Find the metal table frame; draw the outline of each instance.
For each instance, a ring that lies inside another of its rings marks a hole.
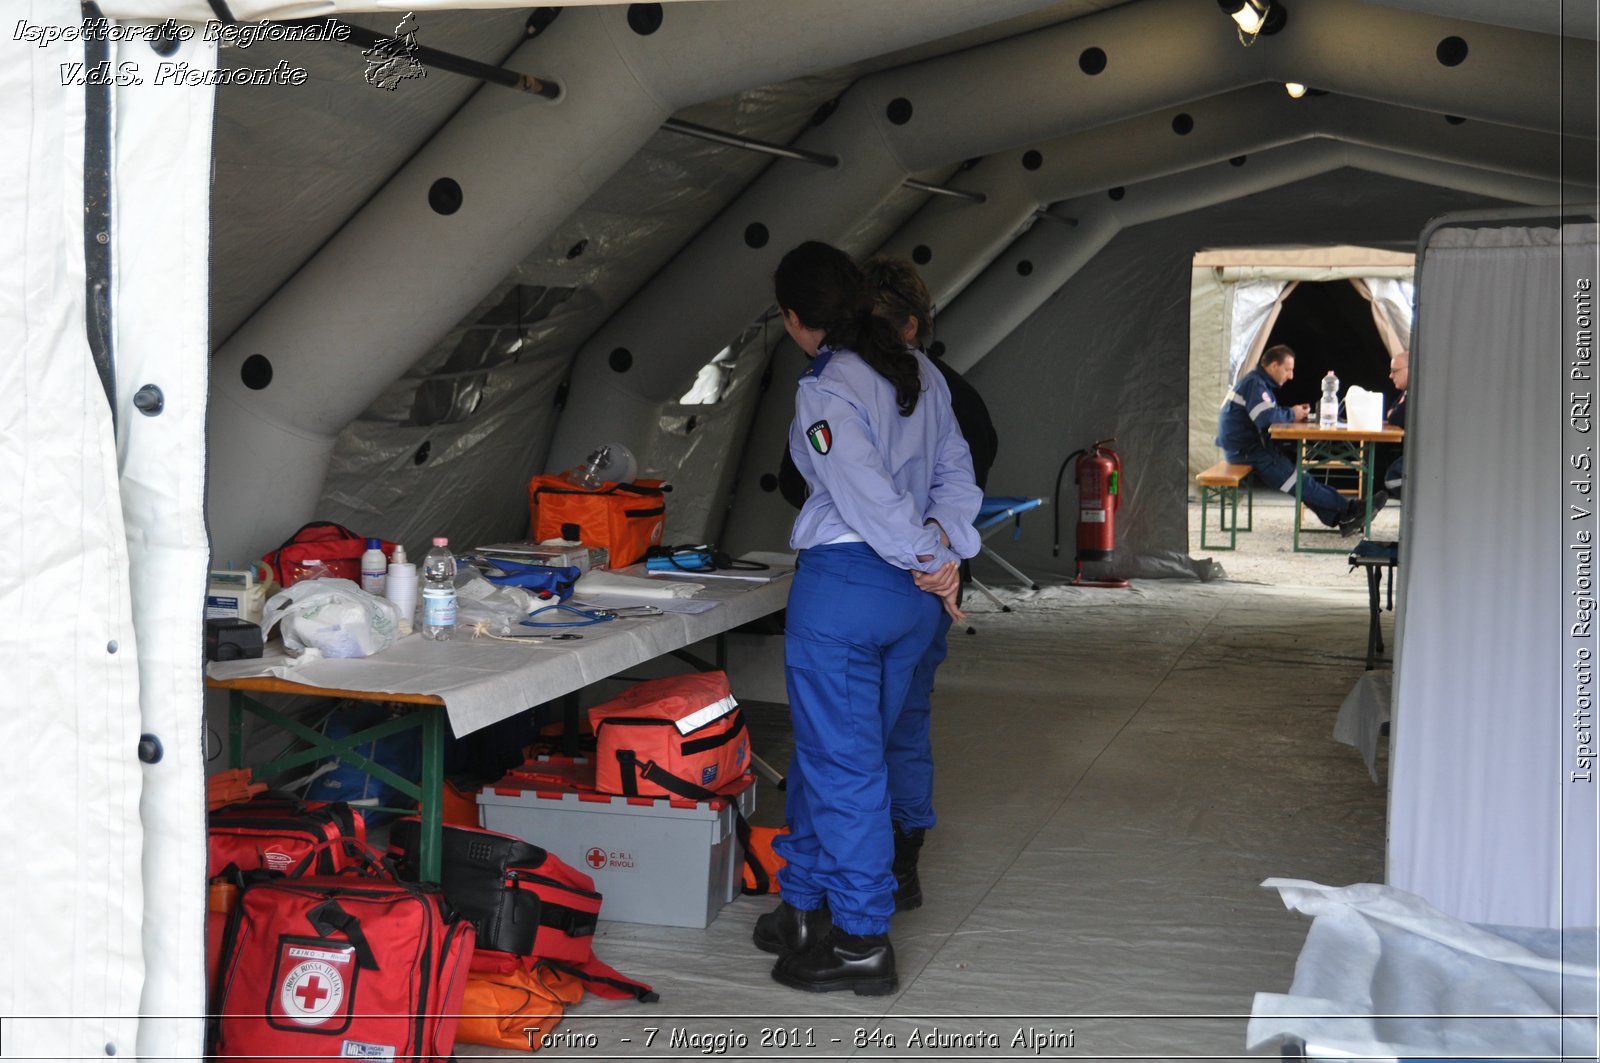
[[[1356,468],[1357,472],[1357,490],[1365,505],[1362,529],[1363,536],[1370,535],[1372,516],[1372,488],[1376,455],[1375,442],[1401,442],[1405,436],[1402,429],[1387,425],[1379,429],[1323,428],[1308,422],[1274,424],[1268,429],[1272,438],[1295,441],[1296,448],[1295,514],[1293,548],[1295,552],[1340,554],[1347,552],[1347,546],[1317,547],[1302,544],[1304,510],[1303,495],[1303,476],[1319,471]],[[1338,533],[1309,532],[1310,535]]]
[[[227,757],[230,767],[243,767],[243,721],[247,712],[307,744],[308,748],[288,753],[253,768],[263,780],[331,756],[366,771],[417,802],[421,816],[420,870],[423,880],[437,882],[442,865],[442,798],[444,751],[449,729],[446,702],[440,695],[406,691],[349,689],[298,683],[271,675],[249,675],[226,678],[206,677],[206,686],[229,692]],[[397,704],[403,711],[360,732],[333,739],[250,696],[259,694],[311,696]],[[713,630],[701,630],[689,641],[657,652],[655,657],[674,656],[698,670],[727,667],[726,633],[749,621],[750,616],[733,613]],[[357,751],[368,742],[415,728],[421,729],[422,773],[420,781],[407,780]],[[564,744],[573,752],[578,736],[579,707],[578,688],[555,688],[541,704],[560,703],[565,723]],[[781,609],[787,597],[787,575],[771,582],[783,592],[759,607],[761,616]],[[689,652],[689,645],[714,638],[714,661],[709,662]],[[621,665],[606,675],[589,675],[587,682],[619,676],[649,656]],[[507,717],[530,707],[525,705],[506,711]]]

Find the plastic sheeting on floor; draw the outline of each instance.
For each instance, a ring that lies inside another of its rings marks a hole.
[[[956,629],[933,696],[937,824],[921,854],[924,906],[894,919],[900,992],[881,998],[798,993],[769,979],[772,958],[750,944],[753,923],[777,898],[738,897],[701,931],[602,921],[594,950],[606,962],[655,986],[662,1000],[651,1006],[586,998],[553,1033],[594,1040],[586,1058],[658,1055],[664,1039],[736,1034],[749,1042],[723,1058],[759,1055],[763,1029],[813,1038],[814,1050],[767,1050],[768,1058],[1063,1058],[1238,1056],[1252,998],[1261,988],[1288,985],[1307,927],[1258,884],[1272,874],[1356,883],[1381,877],[1384,804],[1355,753],[1329,737],[1341,696],[1362,672],[1367,617],[1364,586],[1333,589],[1167,580],[1135,583],[1131,590],[1062,589],[1029,597],[1000,589],[1013,613],[973,601],[973,637]],[[735,687],[749,715],[753,750],[775,766],[786,765],[790,739],[786,708],[753,704]],[[997,1037],[999,1048],[929,1050],[934,1034]],[[780,823],[782,794],[762,780],[754,821]],[[644,1047],[647,1026],[658,1030],[654,1046]],[[1012,1044],[1020,1032],[1036,1047]]]
[[[1390,722],[1393,687],[1393,672],[1388,670],[1374,670],[1365,673],[1352,689],[1341,706],[1333,733],[1335,740],[1355,747],[1361,752],[1374,783],[1380,782],[1377,768],[1378,746],[1383,727]]]
[[[1273,1047],[1289,1036],[1303,1040],[1308,1058],[1481,1057],[1595,1059],[1596,929],[1555,930],[1470,924],[1447,915],[1413,894],[1372,883],[1339,888],[1275,878],[1262,885],[1279,890],[1287,907],[1315,917],[1288,994],[1258,993],[1248,1033],[1250,1049]]]

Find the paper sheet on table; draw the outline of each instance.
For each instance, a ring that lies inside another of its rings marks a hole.
[[[582,575],[574,586],[574,596],[589,601],[597,596],[626,597],[658,604],[660,599],[689,598],[705,588],[703,584],[675,581],[666,581],[623,575],[607,571],[591,571]]]
[[[1287,907],[1315,917],[1287,994],[1256,993],[1247,1032],[1247,1047],[1255,1051],[1294,1036],[1304,1041],[1308,1058],[1593,1058],[1597,1042],[1593,1021],[1575,1017],[1592,1010],[1596,986],[1596,928],[1551,929],[1478,925],[1452,918],[1411,893],[1373,883],[1331,888],[1307,881],[1268,879],[1262,886],[1279,889]]]

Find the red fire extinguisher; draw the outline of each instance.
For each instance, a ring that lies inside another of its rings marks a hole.
[[[1077,462],[1075,477],[1079,498],[1075,586],[1129,587],[1127,580],[1085,581],[1081,573],[1084,561],[1111,561],[1115,553],[1115,514],[1120,506],[1122,469],[1119,455],[1108,446],[1115,438],[1102,440],[1068,455],[1059,470],[1056,485],[1056,525],[1053,556],[1060,556],[1059,518],[1061,507],[1061,483],[1069,466]]]

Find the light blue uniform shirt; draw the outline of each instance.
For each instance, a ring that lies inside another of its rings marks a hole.
[[[811,490],[791,533],[790,546],[799,550],[839,541],[863,541],[888,563],[906,570],[934,571],[944,563],[977,555],[981,542],[973,523],[983,498],[974,478],[969,448],[954,419],[947,383],[925,355],[916,351],[922,393],[911,416],[900,416],[893,385],[853,351],[822,347],[799,382],[789,440],[790,453]],[[950,540],[950,548],[940,545],[938,530],[924,522],[936,519]],[[931,555],[932,561],[918,561],[919,555]]]

